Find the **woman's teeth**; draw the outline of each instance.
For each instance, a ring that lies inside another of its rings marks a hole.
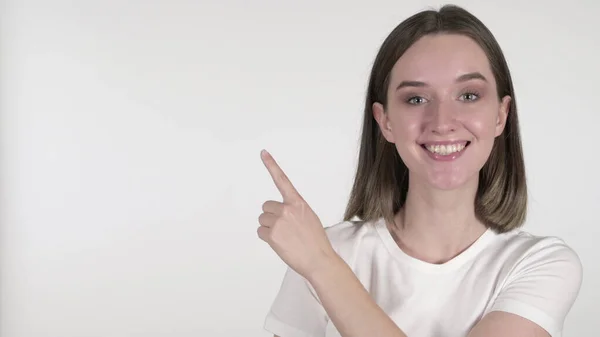
[[[451,145],[427,145],[425,146],[427,150],[433,153],[443,155],[448,155],[457,152],[459,152],[465,148],[466,144],[453,144]]]

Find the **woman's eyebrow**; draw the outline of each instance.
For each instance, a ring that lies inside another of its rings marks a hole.
[[[465,74],[464,74],[458,77],[455,81],[456,83],[469,81],[470,80],[476,79],[481,80],[485,82],[487,82],[487,78],[482,74],[479,72],[473,72]],[[419,81],[402,81],[396,88],[396,90],[403,89],[401,88],[408,87],[426,87],[429,85],[425,82]]]

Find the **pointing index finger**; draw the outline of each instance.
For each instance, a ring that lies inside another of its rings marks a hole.
[[[280,167],[272,156],[265,150],[261,150],[261,158],[265,166],[269,172],[276,186],[280,192],[282,196],[284,201],[289,201],[294,200],[300,197],[299,194],[287,176]]]

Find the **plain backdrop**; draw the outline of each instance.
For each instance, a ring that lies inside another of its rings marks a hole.
[[[5,337],[269,336],[261,326],[282,279],[285,265],[255,234],[263,201],[280,197],[260,159],[259,150],[268,148],[327,227],[341,220],[355,170],[364,96],[370,67],[383,38],[402,20],[420,10],[440,7],[441,2],[382,0],[359,1],[129,0],[15,0],[0,2],[0,110],[1,176],[0,223],[0,336]],[[584,265],[584,280],[580,295],[567,320],[564,337],[595,336],[600,329],[599,248],[600,167],[596,144],[600,122],[598,103],[600,44],[599,1],[501,1],[457,1],[489,25],[505,52],[515,81],[530,190],[530,212],[525,229],[536,234],[560,236],[578,252]]]

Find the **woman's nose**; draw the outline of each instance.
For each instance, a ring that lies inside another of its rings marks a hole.
[[[457,127],[457,122],[456,117],[455,108],[451,106],[448,102],[441,102],[431,106],[429,125],[430,131],[437,134],[444,134],[456,131]]]

